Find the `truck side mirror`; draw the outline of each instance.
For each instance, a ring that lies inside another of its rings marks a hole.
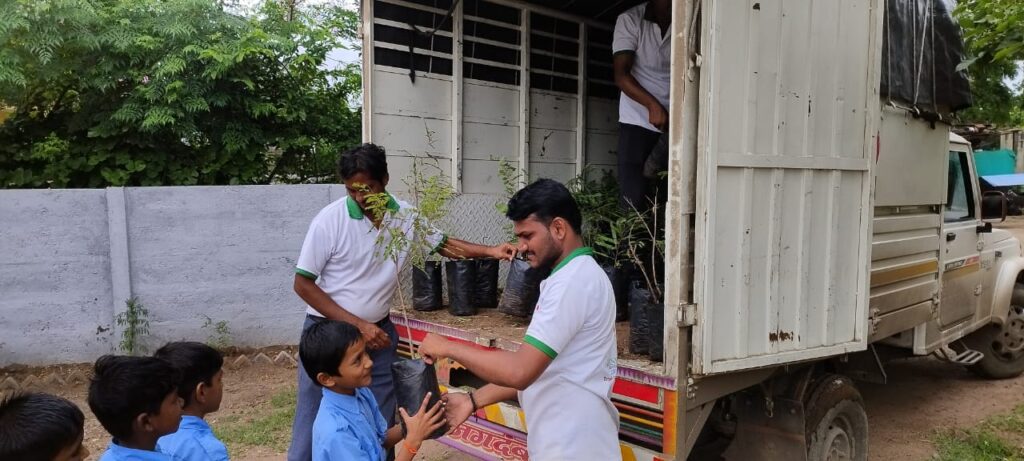
[[[1007,212],[1007,198],[1004,192],[998,191],[985,191],[982,197],[982,219],[986,222],[993,223],[1000,223],[1006,220]]]

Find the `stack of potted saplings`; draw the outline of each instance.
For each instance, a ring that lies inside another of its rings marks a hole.
[[[455,316],[468,316],[476,314],[478,309],[497,308],[502,312],[520,317],[530,316],[538,294],[540,278],[525,276],[532,273],[524,261],[513,261],[505,291],[499,304],[498,283],[500,261],[492,259],[451,259],[443,263],[444,272],[447,278],[448,312]],[[421,266],[413,267],[413,309],[425,312],[440,310],[444,307],[443,294],[442,261],[432,254]],[[519,177],[515,168],[503,159],[499,164],[499,175],[504,185],[506,198],[496,206],[503,213],[508,199],[516,190],[516,183]],[[510,224],[506,230],[510,242],[513,238]]]
[[[582,238],[586,244],[594,249],[594,257],[608,276],[613,287],[616,304],[616,321],[624,321],[628,319],[628,254],[623,244],[628,228],[632,223],[618,205],[618,190],[617,183],[609,171],[605,171],[599,180],[592,179],[593,171],[588,168],[579,176],[569,181],[567,185],[580,209],[583,220]]]
[[[478,309],[498,308],[498,287],[499,261],[492,259],[451,259],[444,262],[443,267],[447,279],[448,311],[453,316],[468,316],[476,314]],[[439,310],[444,307],[443,296],[444,282],[442,276],[442,260],[432,259],[425,262],[422,268],[417,267],[413,268],[413,308],[418,311],[426,312]]]
[[[580,208],[584,220],[583,240],[595,249],[595,257],[608,276],[615,294],[618,321],[629,320],[629,353],[648,356],[655,361],[663,361],[663,331],[664,325],[662,281],[664,242],[659,219],[661,211],[657,202],[653,202],[643,209],[632,207],[624,210],[619,204],[619,193],[615,179],[608,171],[598,180],[590,179],[589,171],[569,182],[569,186]]]

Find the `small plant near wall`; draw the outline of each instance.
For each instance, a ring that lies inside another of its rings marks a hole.
[[[115,317],[116,324],[121,328],[121,340],[119,344],[120,350],[129,355],[136,355],[146,353],[146,348],[140,341],[143,337],[149,334],[149,323],[148,318],[149,312],[137,298],[133,297],[126,300],[126,309]]]
[[[215,322],[212,318],[206,315],[201,315],[204,319],[204,323],[201,328],[209,333],[207,339],[206,344],[223,352],[231,346],[232,341],[232,337],[227,320],[220,320]]]

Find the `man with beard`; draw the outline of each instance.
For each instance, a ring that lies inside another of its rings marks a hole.
[[[447,419],[452,428],[461,424],[478,408],[517,397],[524,411],[528,428],[527,447],[531,460],[613,460],[621,457],[617,434],[618,414],[609,397],[616,374],[615,304],[613,290],[608,278],[593,258],[591,249],[583,246],[580,234],[582,219],[578,206],[565,186],[551,179],[541,179],[519,191],[509,200],[507,217],[513,221],[519,252],[525,254],[534,269],[552,269],[549,277],[542,282],[539,300],[522,345],[516,352],[500,350],[482,350],[467,344],[453,342],[432,334],[425,336],[419,350],[429,364],[444,357],[456,361],[489,384],[473,392],[447,395]]]

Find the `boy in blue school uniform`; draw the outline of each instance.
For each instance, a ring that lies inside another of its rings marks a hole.
[[[154,356],[168,361],[181,374],[181,381],[177,391],[184,403],[182,419],[177,432],[161,437],[157,444],[158,450],[171,456],[178,461],[228,461],[229,457],[225,445],[217,439],[208,423],[204,420],[205,416],[218,410],[223,396],[223,357],[221,353],[208,345],[196,342],[171,342],[158,349]]]
[[[151,357],[135,357],[106,355],[96,361],[88,395],[88,405],[103,427],[112,435],[113,440],[98,461],[173,461],[172,457],[157,451],[157,442],[160,437],[177,431],[181,420],[182,404],[177,392],[179,376],[171,364],[162,359]]]
[[[11,394],[0,401],[0,460],[39,461],[85,461],[90,451],[83,445],[84,427],[84,414],[74,403],[57,396],[40,393]]]
[[[299,351],[302,365],[311,379],[322,387],[322,399],[312,429],[312,461],[383,461],[387,450],[395,446],[403,437],[400,424],[388,429],[374,396],[370,390],[372,362],[366,350],[366,343],[358,328],[347,323],[323,319],[309,327],[302,337]],[[440,400],[430,409],[426,408],[430,395],[428,394],[413,417],[403,408],[398,409],[408,431],[404,437],[403,449],[397,450],[396,461],[409,461],[413,459],[423,440],[434,431],[444,425],[443,404]]]

